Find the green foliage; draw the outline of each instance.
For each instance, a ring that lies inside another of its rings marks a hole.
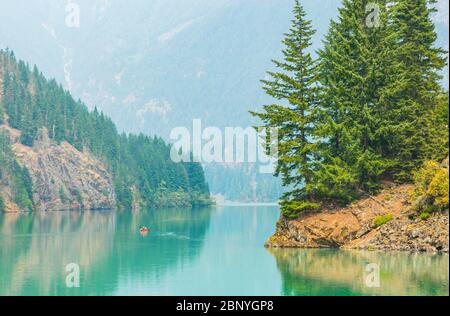
[[[77,202],[81,207],[83,204],[83,197],[81,193],[78,189],[74,189],[74,191],[73,189],[71,193],[74,197],[75,196]]]
[[[297,0],[293,9],[294,18],[292,26],[283,41],[285,47],[283,51],[284,59],[280,61],[273,61],[277,68],[277,72],[267,72],[271,79],[262,81],[266,93],[283,104],[265,105],[263,113],[250,112],[251,114],[258,117],[264,122],[265,126],[278,128],[278,162],[275,175],[282,175],[283,186],[292,187],[296,189],[285,194],[281,201],[283,213],[288,216],[309,208],[314,204],[306,201],[315,194],[300,187],[308,186],[312,180],[315,158],[314,130],[313,126],[316,121],[317,91],[317,66],[311,55],[307,50],[311,45],[311,39],[315,32],[312,27],[311,21],[307,20],[305,11]]]
[[[421,220],[426,220],[430,217],[430,213],[426,212],[422,212],[417,218]]]
[[[171,192],[164,188],[160,188],[156,191],[154,202],[156,207],[171,207],[175,208],[180,207],[187,207],[191,205],[189,202],[190,200],[188,193],[181,191],[175,192]]]
[[[330,200],[344,204],[367,193],[373,194],[379,190],[381,179],[388,179],[403,182],[411,181],[411,173],[426,160],[439,160],[444,158],[448,151],[448,94],[441,89],[439,73],[446,63],[444,51],[435,47],[436,35],[431,17],[432,9],[427,4],[428,0],[400,0],[393,3],[385,0],[374,0],[380,9],[380,24],[371,28],[367,23],[366,0],[343,0],[338,19],[331,22],[323,47],[318,53],[318,60],[314,62],[308,52],[313,32],[299,2],[295,1],[294,11],[295,17],[291,28],[284,41],[284,62],[274,62],[280,72],[268,72],[274,80],[263,81],[266,93],[282,103],[265,106],[263,113],[252,113],[260,118],[266,126],[279,127],[279,160],[277,174],[282,176],[284,185],[291,190],[282,199],[283,214],[291,216],[310,209],[308,203],[317,203]],[[432,192],[440,204],[445,204],[445,198],[439,198],[445,188],[437,184]]]
[[[391,45],[391,58],[387,61],[393,65],[389,74],[389,83],[384,92],[384,96],[387,108],[386,115],[386,121],[394,127],[395,136],[387,148],[391,154],[395,164],[396,179],[407,181],[411,180],[411,171],[421,166],[425,160],[442,160],[448,151],[448,116],[442,116],[442,107],[444,102],[448,105],[448,94],[443,92],[440,84],[441,76],[439,72],[446,64],[445,50],[435,47],[437,37],[431,15],[433,10],[429,5],[429,0],[400,0],[391,10],[392,30],[394,41]]]
[[[14,159],[14,158],[10,145],[10,143],[8,135],[0,130],[0,182],[5,180],[12,168],[12,163]]]
[[[391,221],[392,221],[393,217],[391,214],[386,214],[384,215],[378,216],[374,219],[373,223],[375,227],[379,227],[386,224]]]
[[[439,209],[443,210],[444,209],[448,209],[449,205],[449,174],[448,169],[442,169],[438,171],[429,185],[427,194],[434,200],[433,204]]]
[[[285,218],[289,219],[293,219],[297,218],[300,213],[308,211],[310,212],[319,209],[321,205],[320,203],[315,203],[307,201],[301,200],[298,201],[294,200],[284,200],[280,202],[281,206],[281,209],[283,214]]]
[[[344,162],[340,158],[336,157],[329,160],[332,163],[323,164],[315,173],[315,182],[309,190],[313,190],[317,192],[317,196],[322,199],[330,199],[343,202],[345,203],[350,201],[358,195],[356,191],[357,185],[357,173],[352,167]]]
[[[323,194],[346,201],[350,200],[364,192],[373,192],[378,189],[379,179],[387,170],[390,164],[389,158],[383,155],[383,144],[382,119],[384,114],[379,101],[381,91],[386,83],[384,74],[388,66],[385,61],[388,53],[385,49],[387,45],[386,38],[388,32],[385,21],[386,12],[382,9],[380,26],[371,28],[364,23],[366,16],[366,1],[358,0],[345,0],[339,12],[339,20],[331,22],[324,47],[319,53],[321,95],[320,120],[317,127],[320,136],[321,160],[318,173],[328,175],[332,169],[333,178],[327,179],[328,193],[325,185]],[[384,1],[375,1],[382,8],[384,7]],[[334,192],[339,191],[339,196]]]
[[[4,132],[0,132],[0,184],[9,185],[11,189],[12,197],[13,201],[23,210],[33,210],[32,193],[32,182],[28,171],[24,166],[23,168],[16,162],[14,154],[10,145],[9,136]]]
[[[417,211],[424,211],[429,212],[445,210],[449,208],[449,168],[442,166],[438,163],[433,161],[427,161],[414,175],[415,188],[413,191],[411,196],[412,202]]]
[[[31,178],[28,171],[24,166],[23,168],[16,162],[14,162],[13,177],[13,200],[22,210],[33,211],[32,192],[32,183]]]
[[[64,188],[61,187],[59,191],[59,197],[62,203],[66,203],[68,200],[68,198],[65,192]]]
[[[54,80],[46,80],[35,66],[32,71],[23,61],[17,62],[12,51],[0,51],[0,67],[4,70],[2,103],[0,109],[4,109],[8,117],[8,124],[13,128],[19,129],[22,133],[20,141],[27,146],[31,146],[41,137],[40,132],[45,127],[48,131],[48,137],[57,142],[67,141],[81,151],[87,150],[107,164],[114,177],[114,183],[117,196],[117,203],[120,208],[131,208],[133,201],[132,187],[136,188],[143,199],[143,204],[149,206],[167,203],[171,204],[170,198],[179,199],[178,193],[183,192],[189,205],[197,203],[196,198],[201,196],[201,202],[209,196],[209,191],[201,165],[197,163],[179,164],[172,162],[170,158],[170,146],[160,138],[141,135],[120,135],[111,119],[96,109],[90,112],[85,105],[77,101]],[[164,183],[168,194],[164,199],[160,199],[156,191]],[[26,190],[18,192],[21,197]]]
[[[4,200],[2,196],[0,196],[0,212],[4,212],[5,210],[5,204]]]
[[[202,193],[200,193],[195,191],[191,193],[192,206],[195,207],[207,207],[213,205],[214,203],[208,194]]]

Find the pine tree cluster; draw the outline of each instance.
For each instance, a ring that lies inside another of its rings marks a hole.
[[[292,26],[283,41],[283,61],[274,61],[277,71],[268,73],[271,79],[263,81],[265,91],[277,100],[277,104],[266,105],[263,112],[251,114],[260,118],[265,126],[279,128],[279,135],[277,175],[282,176],[284,185],[290,189],[283,197],[281,203],[283,214],[287,217],[296,217],[300,212],[316,209],[326,202],[345,204],[364,194],[377,192],[382,180],[405,182],[411,181],[412,172],[427,160],[441,160],[448,154],[448,94],[441,86],[439,73],[446,64],[445,51],[434,46],[437,37],[432,20],[434,0],[400,0],[396,1],[376,0],[344,0],[337,19],[331,22],[323,47],[314,59],[309,49],[315,32],[299,0],[295,2]],[[373,6],[376,5],[377,23],[372,20]]]

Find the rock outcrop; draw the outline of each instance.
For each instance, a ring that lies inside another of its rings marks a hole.
[[[39,140],[35,141],[33,147],[27,147],[18,142],[15,133],[10,133],[13,142],[12,147],[19,164],[26,167],[30,174],[32,181],[34,209],[38,211],[73,210],[111,209],[115,207],[116,201],[112,175],[108,171],[106,166],[87,152],[81,152],[65,141],[58,144],[48,139],[46,130],[41,130]]]
[[[345,208],[336,208],[303,215],[294,221],[281,218],[277,224],[277,231],[266,243],[266,247],[301,248],[338,248],[355,249],[442,252],[448,252],[449,245],[448,212],[434,213],[427,219],[418,219],[408,200],[409,193],[413,187],[412,185],[390,186],[378,195],[360,200]],[[377,217],[387,215],[393,219],[378,227],[373,223]]]

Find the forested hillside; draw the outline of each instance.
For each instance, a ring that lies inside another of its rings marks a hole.
[[[36,67],[32,69],[22,61],[17,61],[13,52],[1,50],[0,55],[0,73],[2,77],[2,93],[0,101],[0,124],[21,132],[20,143],[32,147],[37,138],[41,128],[46,128],[49,138],[57,143],[68,142],[81,152],[86,151],[105,162],[113,176],[115,192],[117,197],[117,205],[122,208],[131,208],[137,200],[142,207],[200,205],[209,203],[209,190],[205,181],[202,166],[196,163],[176,164],[170,160],[170,147],[161,138],[142,135],[133,135],[119,134],[113,122],[95,108],[91,113],[81,101],[75,101],[66,90],[54,80],[47,80]],[[8,172],[13,173],[16,185],[21,191],[20,196],[26,196],[26,190],[29,190],[29,184],[20,184],[21,179],[27,179],[26,171],[17,165],[5,137],[2,135],[0,162],[0,174]],[[22,202],[24,207],[31,208],[28,202]]]
[[[31,180],[27,169],[20,166],[17,162],[10,146],[10,142],[9,137],[0,131],[0,190],[2,185],[3,184],[8,187],[9,194],[13,197],[14,201],[21,209],[30,211],[33,209]],[[0,212],[3,212],[6,208],[5,200],[2,194],[2,189],[0,192]]]

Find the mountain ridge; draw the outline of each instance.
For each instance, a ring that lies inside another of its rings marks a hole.
[[[14,53],[7,50],[0,52],[0,72],[3,76],[0,87],[2,94],[0,100],[0,123],[2,127],[0,159],[0,178],[7,204],[12,205],[11,200],[17,200],[13,209],[29,210],[42,209],[101,209],[118,207],[128,209],[139,207],[181,207],[209,205],[211,201],[209,197],[209,191],[201,165],[197,163],[188,163],[176,164],[170,160],[170,146],[160,138],[141,135],[119,135],[115,126],[109,118],[95,109],[90,113],[82,103],[74,101],[71,95],[53,80],[47,81],[35,66],[32,71],[23,61],[16,61]],[[3,197],[3,209],[6,201]]]

